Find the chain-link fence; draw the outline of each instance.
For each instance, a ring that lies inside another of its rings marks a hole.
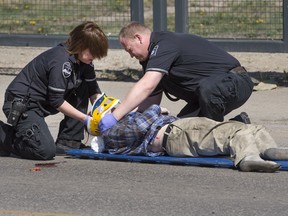
[[[189,12],[188,29],[191,32],[201,35],[205,37],[214,38],[259,39],[272,39],[274,40],[283,38],[283,0],[211,0],[188,0],[188,7]]]
[[[130,11],[129,0],[49,0],[0,0],[0,33],[17,34],[32,34],[57,35],[66,34],[74,27],[83,21],[95,21],[102,27],[106,34],[112,34],[117,35],[120,27],[125,23],[130,21]]]
[[[288,28],[286,23],[288,23],[288,0],[80,0],[0,0],[0,45],[9,45],[13,44],[30,46],[31,45],[42,46],[54,44],[59,40],[59,36],[67,35],[73,28],[81,22],[89,20],[97,22],[99,25],[109,37],[111,47],[119,48],[115,40],[122,26],[132,20],[143,22],[154,30],[165,30],[194,33],[212,40],[219,39],[222,47],[231,50],[254,50],[288,52]],[[245,40],[246,44],[237,42]]]
[[[122,25],[130,21],[130,0],[47,0],[0,0],[0,33],[19,34],[48,34],[52,35],[65,34],[82,21],[89,20],[96,21],[104,30],[106,34],[117,35]],[[209,38],[227,38],[282,39],[283,17],[282,0],[188,0],[188,31]],[[174,0],[168,0],[167,7],[168,30],[173,30],[175,10],[174,7]],[[145,23],[151,27],[153,20],[151,11],[152,1],[145,0],[144,7]]]

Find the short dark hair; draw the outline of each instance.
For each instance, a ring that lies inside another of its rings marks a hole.
[[[87,21],[77,26],[69,33],[69,37],[67,41],[68,51],[71,54],[76,55],[85,50],[85,49],[89,49],[90,52],[94,59],[95,58],[100,59],[106,56],[107,56],[108,48],[108,40],[106,36],[100,27],[95,23],[91,21]]]
[[[134,34],[137,32],[144,32],[151,31],[147,26],[141,23],[134,21],[131,22],[126,25],[127,26],[122,27],[122,28],[119,33],[119,38],[133,38]]]

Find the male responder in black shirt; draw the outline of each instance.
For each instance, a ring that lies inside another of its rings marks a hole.
[[[163,90],[168,98],[185,100],[188,104],[179,112],[178,117],[206,117],[218,121],[223,121],[225,115],[244,104],[251,95],[253,88],[253,84],[246,70],[240,65],[239,61],[225,51],[217,47],[205,39],[195,35],[189,34],[166,32],[152,32],[144,25],[136,22],[132,22],[121,29],[119,36],[120,43],[132,58],[138,59],[143,68],[145,74],[134,86],[113,113],[105,116],[99,123],[99,129],[103,132],[111,127],[119,120],[129,112],[137,107],[139,111],[144,110],[152,104],[160,104]]]
[[[41,160],[48,160],[53,158],[56,153],[56,147],[52,136],[44,119],[46,116],[62,112],[65,116],[60,125],[56,145],[62,149],[79,148],[84,137],[84,126],[88,124],[91,118],[87,113],[89,99],[92,104],[101,92],[96,80],[96,76],[92,62],[95,58],[101,59],[107,55],[108,43],[106,36],[96,23],[88,21],[79,25],[72,30],[66,42],[44,52],[35,58],[15,77],[6,90],[3,110],[10,125],[1,122],[0,127],[0,152],[3,156],[12,153],[23,158]]]

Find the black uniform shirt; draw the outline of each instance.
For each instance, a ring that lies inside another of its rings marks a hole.
[[[193,93],[197,87],[200,80],[206,77],[216,76],[217,74],[226,73],[233,68],[240,66],[239,61],[225,51],[219,48],[207,40],[198,36],[192,34],[188,34],[168,32],[152,32],[150,41],[149,56],[145,62],[139,62],[142,64],[144,72],[149,71],[158,71],[166,74],[162,79],[160,84],[154,92],[154,96],[162,88],[181,99],[188,100],[185,96],[187,92]]]
[[[94,94],[101,92],[97,83],[93,64],[88,65],[81,62],[77,63],[74,56],[70,56],[63,44],[59,44],[59,45],[44,52],[35,58],[23,68],[21,72],[17,75],[8,87],[7,91],[15,95],[25,96],[29,94],[31,99],[35,101],[40,102],[42,106],[49,110],[50,108],[55,109],[62,105],[66,97],[75,89],[80,85],[83,80],[87,82],[89,93],[89,97]]]

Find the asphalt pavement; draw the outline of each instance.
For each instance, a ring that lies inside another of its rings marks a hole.
[[[288,198],[288,171],[282,171],[275,173],[244,173],[233,169],[186,166],[108,161],[72,158],[67,156],[56,156],[54,161],[40,161],[26,160],[10,157],[0,158],[0,215],[58,216],[81,215],[115,215],[119,216],[152,215],[195,215],[203,216],[207,215],[228,216],[234,215],[241,216],[288,216],[287,202]],[[275,139],[279,146],[288,147],[288,88],[280,87],[274,90],[254,92],[246,104],[229,114],[226,119],[233,117],[243,111],[247,112],[251,119],[252,123],[264,125]],[[123,98],[134,83],[130,82],[99,81],[100,87],[108,95]],[[58,125],[62,118],[62,113],[47,118],[47,122],[55,139],[57,137]],[[0,102],[1,108],[3,103],[3,95],[7,86],[15,76],[0,75],[0,82],[1,97]],[[184,104],[183,102],[174,103],[165,98],[162,105],[169,109],[172,114],[176,114]],[[4,115],[0,111],[0,119],[5,120]],[[34,167],[40,167],[38,172]],[[89,137],[86,138],[89,145]]]

